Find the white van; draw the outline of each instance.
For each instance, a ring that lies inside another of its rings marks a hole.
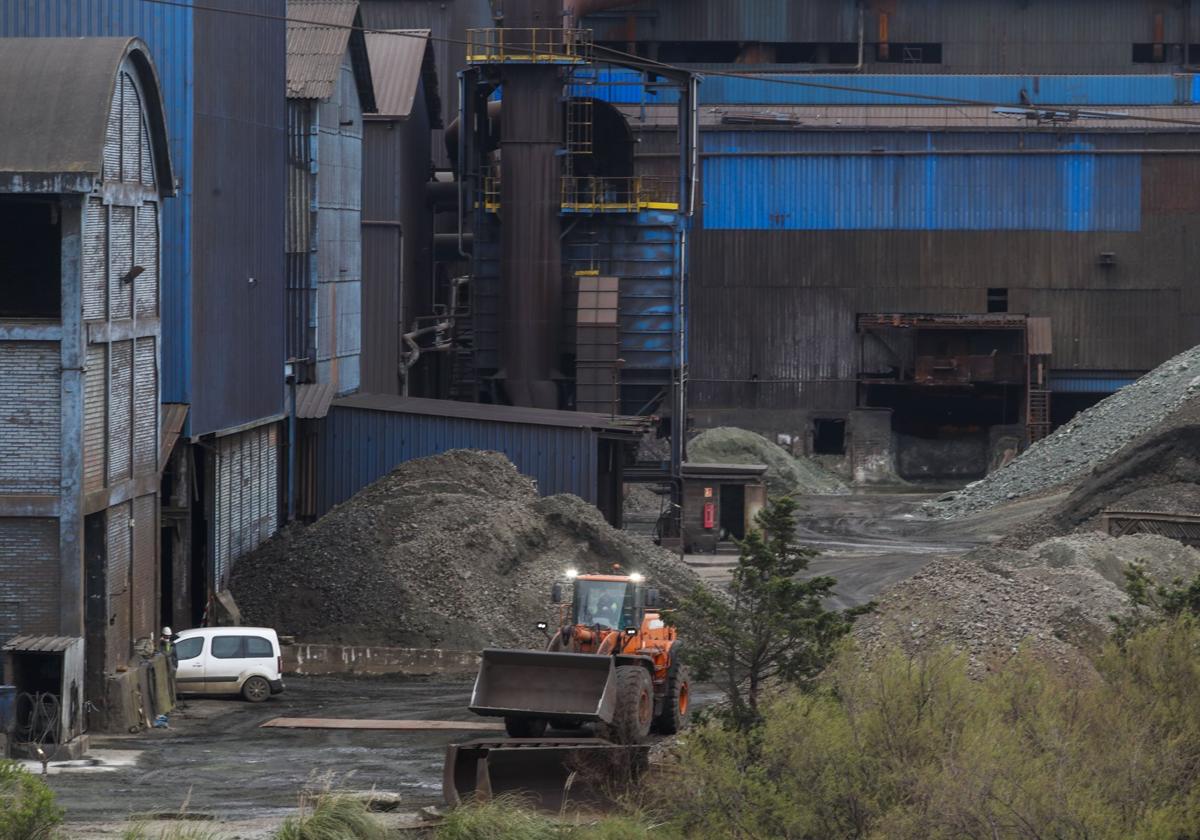
[[[239,695],[251,702],[261,702],[283,691],[281,651],[276,631],[269,628],[235,626],[231,627],[199,628],[180,632],[175,638],[174,649],[178,662],[176,677],[177,691],[182,694]]]

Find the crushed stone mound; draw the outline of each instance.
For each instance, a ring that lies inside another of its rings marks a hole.
[[[572,495],[540,498],[531,479],[521,474],[501,453],[455,450],[437,456],[406,462],[309,526],[293,526],[236,563],[231,586],[247,624],[267,625],[306,642],[471,649],[487,646],[542,647],[546,640],[535,627],[537,620],[558,620],[549,599],[552,584],[568,567],[600,572],[619,562],[626,571],[639,571],[670,600],[697,585],[698,577],[676,557],[643,538],[613,530],[595,507]]]
[[[867,652],[895,643],[911,653],[929,652],[946,645],[967,654],[972,672],[981,673],[992,660],[1007,658],[1024,644],[1063,666],[1077,666],[1085,662],[1084,652],[1101,644],[1114,626],[1110,617],[1128,615],[1132,605],[1124,590],[1124,572],[1134,561],[1143,564],[1152,578],[1161,583],[1194,578],[1200,571],[1200,551],[1163,537],[1146,534],[1116,538],[1101,534],[1082,534],[1052,539],[1024,550],[983,547],[960,558],[938,559],[928,564],[918,575],[892,588],[880,601],[875,612],[859,619],[853,634]]]
[[[1047,437],[1035,443],[1012,462],[933,507],[931,512],[950,518],[983,510],[1008,500],[1035,494],[1073,481],[1086,474],[1131,441],[1151,430],[1184,404],[1200,395],[1200,346],[1176,356],[1076,417]]]
[[[807,458],[793,456],[785,449],[757,433],[733,427],[719,427],[701,432],[688,443],[688,460],[696,463],[766,464],[767,468],[766,479],[770,496],[793,495],[836,495],[850,492],[845,483]]]

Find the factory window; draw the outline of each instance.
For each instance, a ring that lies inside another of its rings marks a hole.
[[[1153,43],[1133,43],[1132,48],[1132,62],[1136,64],[1147,63],[1164,63],[1170,61],[1174,63],[1181,51],[1181,45],[1175,44]]]
[[[57,319],[61,316],[60,245],[60,231],[57,205],[49,202],[5,198],[0,201],[0,318],[30,318]]]
[[[813,420],[813,453],[825,455],[840,455],[845,454],[845,419],[818,418]]]
[[[687,63],[734,63],[741,53],[741,47],[737,41],[691,41],[687,42],[662,42],[659,49],[659,60],[664,62]]]
[[[786,64],[856,64],[858,60],[858,44],[853,42],[789,43],[783,42],[774,44],[776,62]]]
[[[942,64],[942,43],[881,43],[876,45],[876,61],[882,63]]]
[[[1008,306],[1008,288],[989,288],[987,291],[987,313],[1005,313],[1009,311]]]

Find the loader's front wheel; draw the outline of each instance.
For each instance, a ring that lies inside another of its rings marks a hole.
[[[539,738],[543,737],[547,728],[548,720],[541,718],[505,717],[505,728],[508,735],[514,738]]]
[[[674,734],[686,728],[690,721],[690,675],[688,669],[676,656],[668,672],[663,708],[656,722],[656,730],[663,734]]]
[[[638,665],[616,667],[617,700],[615,713],[611,724],[601,724],[598,728],[599,735],[616,744],[633,745],[642,743],[649,735],[654,709],[652,681],[648,670]]]

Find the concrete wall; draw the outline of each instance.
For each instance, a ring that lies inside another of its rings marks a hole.
[[[314,644],[296,644],[282,646],[285,673],[301,675],[323,675],[332,674],[367,675],[396,674],[412,676],[441,675],[474,675],[478,670],[479,656],[476,651],[456,651],[450,650]]]

